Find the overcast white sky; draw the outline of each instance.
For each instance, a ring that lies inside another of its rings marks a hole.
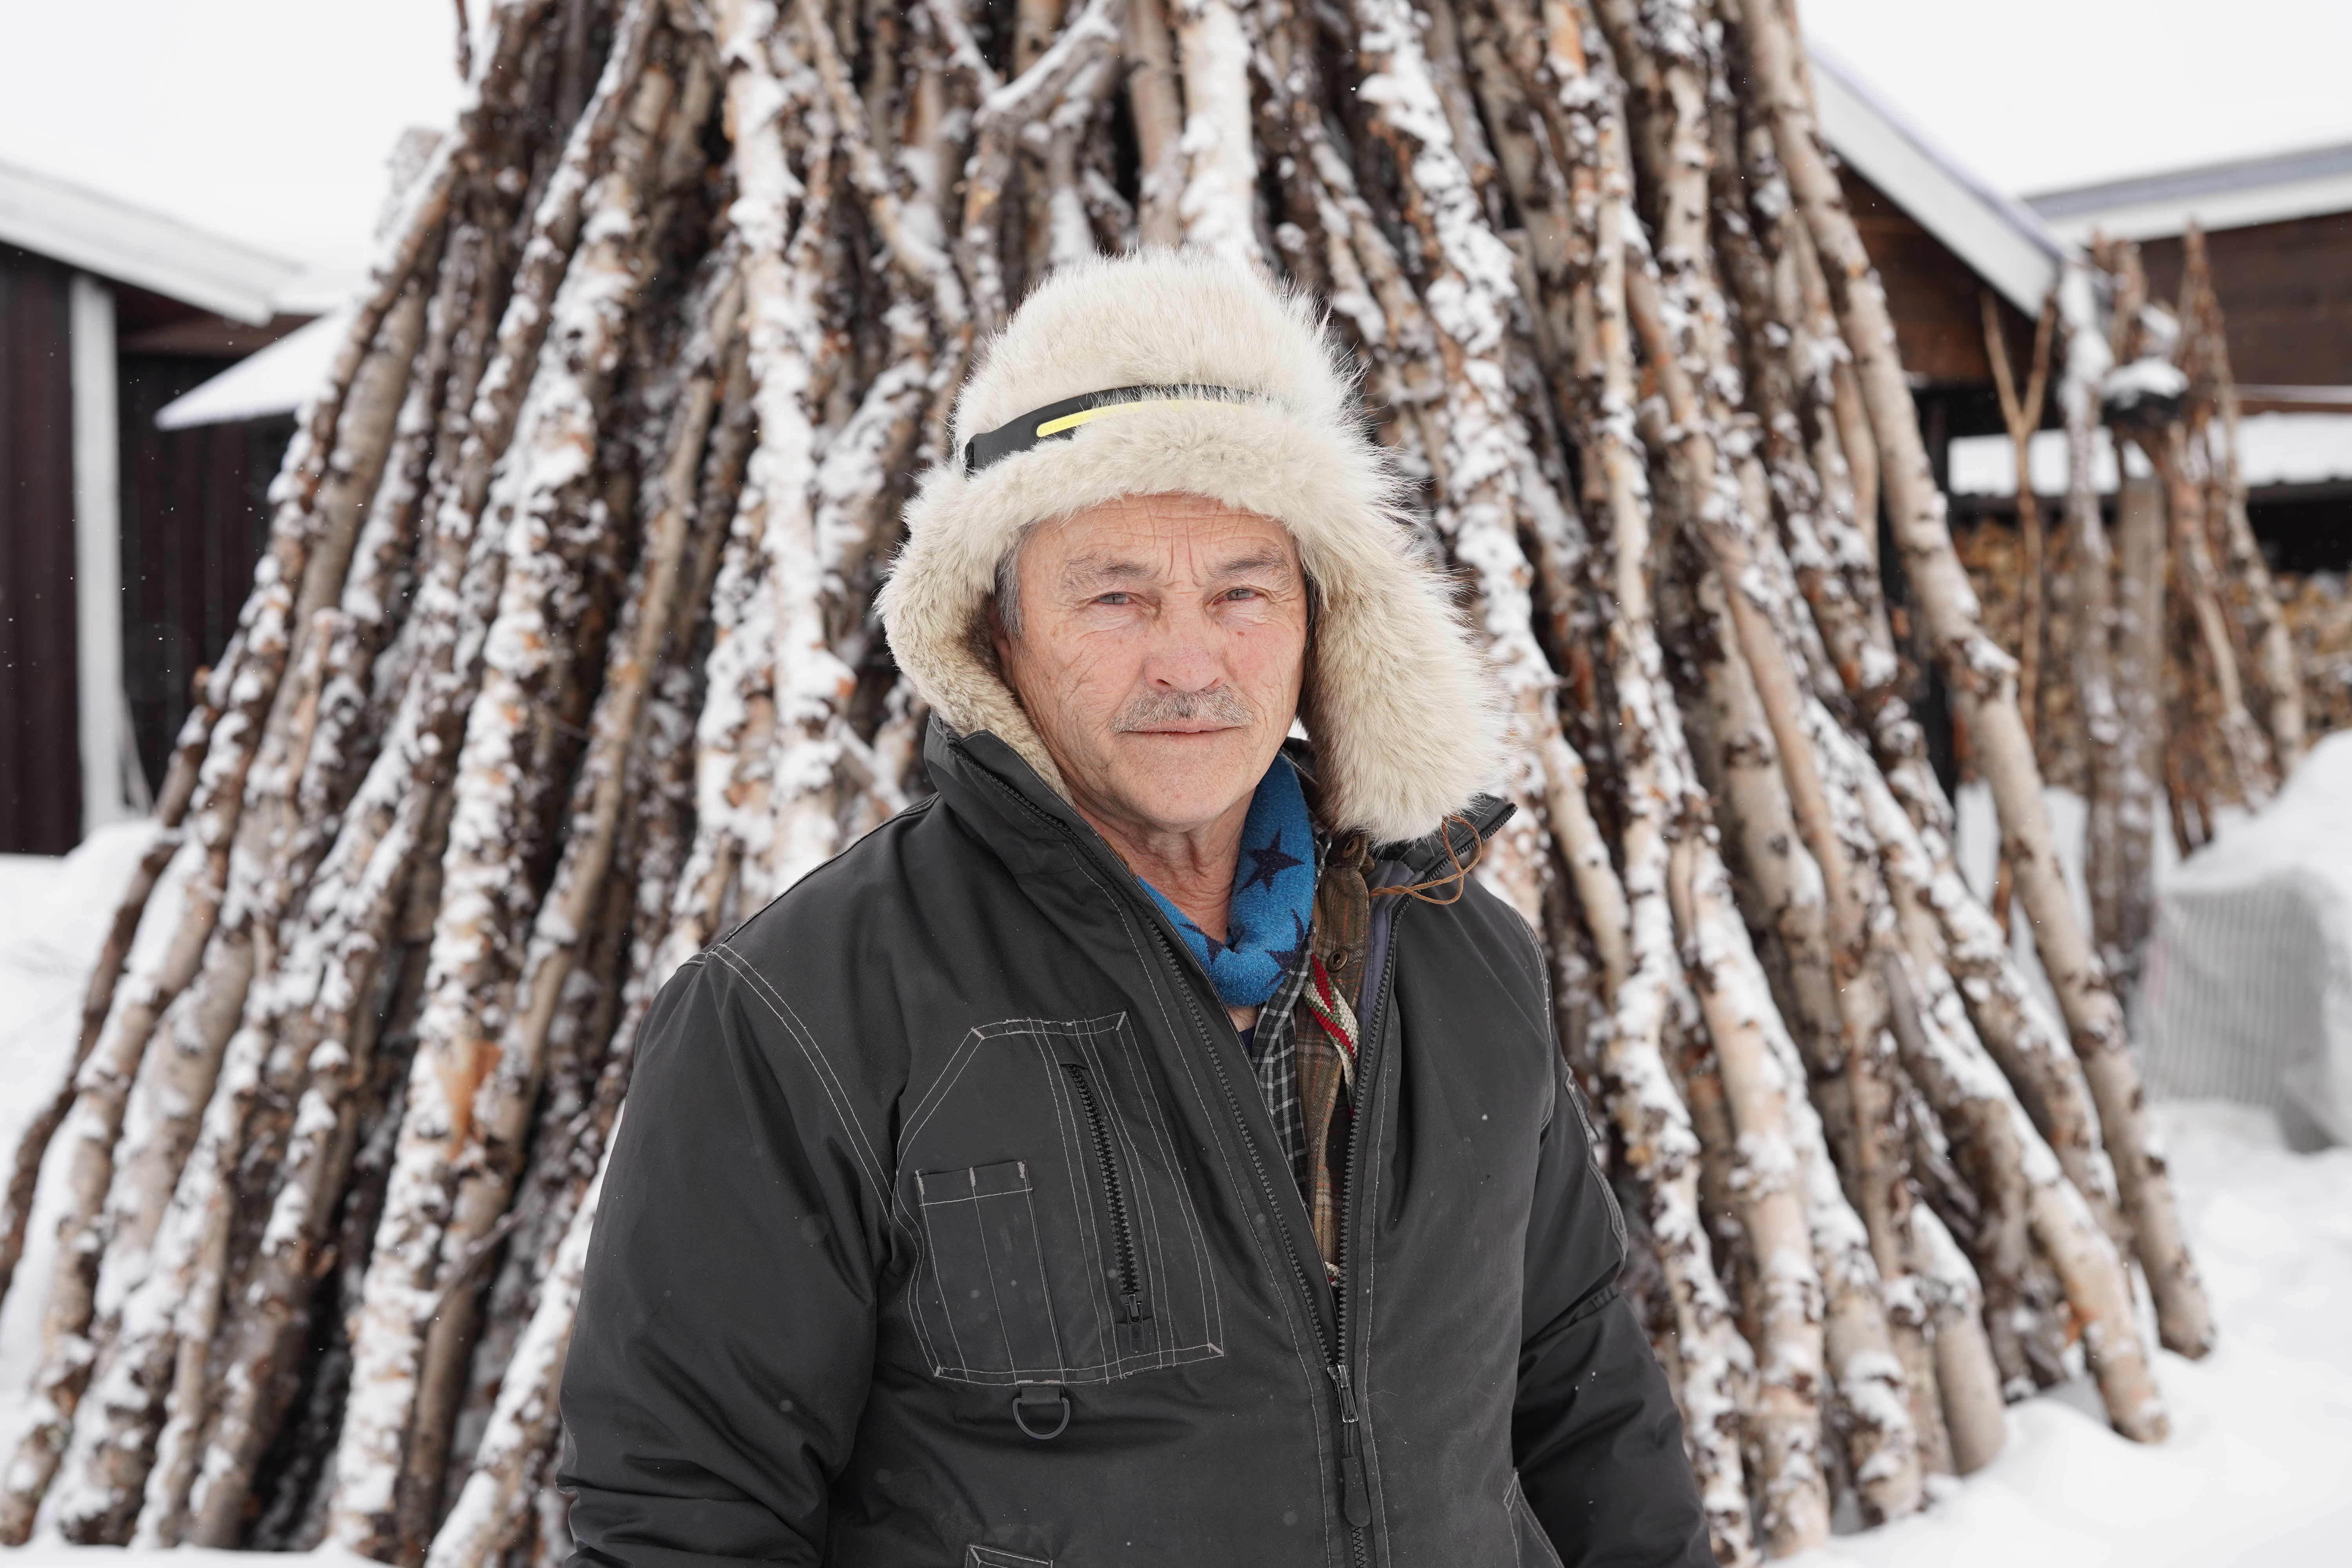
[[[0,0],[0,161],[73,180],[302,262],[365,260],[368,237],[384,188],[384,160],[405,126],[446,124],[457,100],[454,0]]]
[[[2022,195],[2164,169],[2352,141],[2352,5],[2344,0],[1798,0],[1805,28],[1945,151],[1997,187]]]
[[[383,181],[383,160],[404,126],[446,123],[456,100],[452,0],[0,0],[0,160],[73,179],[306,263],[362,260]],[[2020,194],[2216,159],[2352,140],[2352,4],[2345,0],[1800,0],[1806,26],[1884,99],[1990,184]]]

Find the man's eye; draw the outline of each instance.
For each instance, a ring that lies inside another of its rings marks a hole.
[[[1112,592],[1098,596],[1096,602],[1102,605],[1124,605],[1132,602],[1132,595],[1125,592]]]

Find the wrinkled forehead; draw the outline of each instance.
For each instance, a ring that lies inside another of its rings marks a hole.
[[[1177,587],[1206,584],[1239,577],[1275,576],[1294,582],[1300,574],[1298,550],[1290,531],[1277,521],[1194,495],[1127,497],[1037,525],[1022,548],[1024,576],[1076,585],[1124,583]]]

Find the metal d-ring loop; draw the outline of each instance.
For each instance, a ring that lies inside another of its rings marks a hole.
[[[1024,1435],[1040,1441],[1051,1440],[1060,1436],[1069,1424],[1072,1406],[1066,1392],[1055,1384],[1025,1384],[1013,1401],[1016,1424]],[[1041,1432],[1031,1428],[1025,1417],[1024,1407],[1031,1404],[1045,1404],[1044,1398],[1031,1398],[1032,1390],[1052,1389],[1060,1408],[1060,1419],[1052,1430]]]

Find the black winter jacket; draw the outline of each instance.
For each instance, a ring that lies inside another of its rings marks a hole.
[[[576,1567],[766,1563],[872,1568],[1196,1567],[1527,1568],[1566,1563],[1702,1564],[1712,1561],[1669,1390],[1615,1281],[1623,1233],[1555,1044],[1543,959],[1523,921],[1476,886],[1450,906],[1377,897],[1343,1246],[1347,1288],[1335,1300],[1264,1101],[1208,979],[1103,840],[998,739],[933,730],[926,755],[938,795],[875,832],[682,969],[652,1009],[598,1219],[562,1397]],[[1419,878],[1444,855],[1435,840],[1380,865],[1375,885]]]

